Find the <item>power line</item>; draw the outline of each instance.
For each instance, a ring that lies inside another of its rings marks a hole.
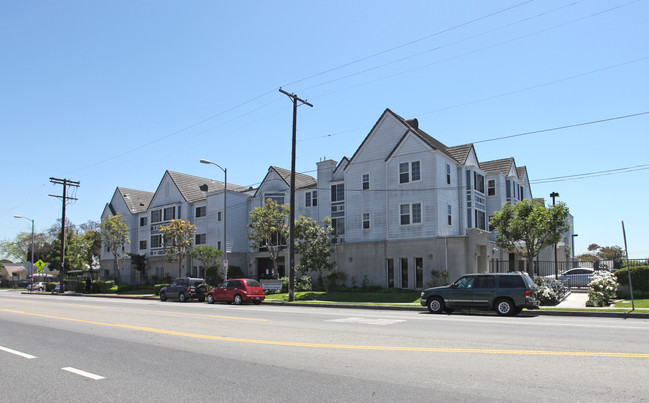
[[[512,135],[499,137],[488,139],[476,141],[472,142],[472,144],[476,144],[500,140],[524,136],[535,134],[543,133],[571,128],[595,124],[612,121],[616,120],[629,118],[649,114],[649,111],[633,114],[609,118],[593,121],[580,123],[558,127],[553,128],[521,133]]]

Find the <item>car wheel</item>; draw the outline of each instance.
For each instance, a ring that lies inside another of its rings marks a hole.
[[[160,295],[160,301],[164,302],[165,301],[167,300],[166,294],[165,292],[161,292]]]
[[[213,304],[214,302],[214,296],[212,294],[208,294],[207,297],[207,303],[209,304]]]
[[[200,302],[204,302],[205,300],[205,295],[203,293],[199,292],[197,295],[197,300]]]
[[[443,312],[445,308],[445,305],[443,299],[439,297],[431,297],[427,302],[427,306],[428,310],[432,313],[438,314]]]
[[[180,292],[182,293],[179,293],[179,300],[180,302],[184,302],[186,301],[186,297],[184,292]]]
[[[499,315],[506,316],[510,316],[515,314],[516,308],[512,301],[510,299],[504,298],[496,301],[495,305],[496,311]]]
[[[243,300],[241,296],[241,295],[238,294],[234,296],[233,304],[238,305],[242,304]]]

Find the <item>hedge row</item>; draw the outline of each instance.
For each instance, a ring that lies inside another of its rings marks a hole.
[[[642,265],[640,266],[633,266],[630,268],[631,278],[632,284],[634,291],[645,292],[649,292],[649,265]],[[618,284],[628,286],[628,270],[626,267],[615,272],[617,279]]]

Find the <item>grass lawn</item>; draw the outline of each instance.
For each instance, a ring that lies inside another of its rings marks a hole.
[[[634,302],[635,308],[649,308],[649,299],[635,299]],[[619,308],[630,308],[632,307],[631,300],[622,300],[614,305],[614,307]]]
[[[419,303],[420,292],[410,291],[404,291],[391,289],[389,290],[378,290],[373,292],[349,291],[332,291],[328,292],[320,291],[295,292],[295,300],[304,302],[313,301],[338,302],[371,303]],[[279,294],[268,294],[265,299],[288,301],[288,293],[281,293]]]

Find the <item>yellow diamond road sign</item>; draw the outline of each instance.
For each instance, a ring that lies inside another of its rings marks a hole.
[[[34,265],[39,269],[41,269],[46,265],[43,261],[39,259]],[[39,271],[39,272],[43,272],[41,271],[43,270]]]

